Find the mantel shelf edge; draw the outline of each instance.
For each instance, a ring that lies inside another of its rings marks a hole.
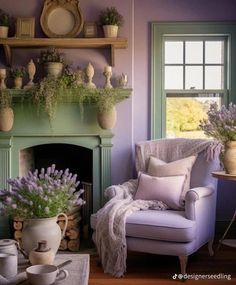
[[[48,47],[53,46],[57,48],[66,48],[70,49],[77,48],[98,48],[109,49],[110,51],[111,65],[114,66],[115,64],[115,58],[114,54],[116,49],[123,49],[127,48],[128,43],[126,38],[62,38],[16,38],[0,38],[0,45],[2,45],[4,50],[6,62],[7,65],[11,65],[12,61],[12,49],[17,48],[37,48]]]

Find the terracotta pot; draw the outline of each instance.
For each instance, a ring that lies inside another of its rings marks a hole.
[[[101,112],[98,112],[97,117],[98,122],[99,126],[103,129],[111,129],[115,126],[117,119],[117,112],[115,106],[113,106],[110,110]]]
[[[22,232],[22,246],[25,252],[28,254],[35,248],[36,248],[39,242],[46,239],[48,247],[52,249],[53,250],[55,254],[58,250],[61,240],[64,236],[67,227],[68,219],[66,215],[64,214],[59,214],[65,216],[66,220],[65,226],[62,233],[58,224],[57,223],[57,217],[48,218],[34,219],[29,219],[24,221],[24,226]]]
[[[236,141],[228,141],[225,145],[225,149],[223,161],[224,167],[227,174],[236,174]]]
[[[116,25],[105,25],[103,26],[104,36],[107,38],[117,38],[118,32],[118,26]]]
[[[14,120],[14,114],[12,109],[10,108],[4,108],[0,109],[0,130],[3,131],[10,131],[12,129]]]
[[[8,33],[9,27],[5,26],[0,26],[0,38],[7,38],[8,37]]]
[[[57,78],[61,76],[63,68],[63,64],[59,62],[47,62],[49,63],[45,63],[44,66],[45,70],[47,75],[50,75],[54,77],[55,78]]]

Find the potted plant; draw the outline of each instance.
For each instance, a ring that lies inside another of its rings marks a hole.
[[[36,170],[33,172],[29,171],[27,175],[23,177],[18,177],[7,181],[10,186],[10,190],[0,190],[1,213],[13,217],[18,217],[26,219],[24,223],[24,227],[22,233],[22,243],[24,250],[28,253],[34,248],[35,248],[40,240],[47,240],[49,246],[56,254],[62,237],[66,229],[61,234],[61,230],[57,223],[57,216],[66,211],[70,210],[73,206],[82,205],[85,203],[80,197],[84,190],[75,191],[79,184],[77,180],[77,174],[71,174],[68,169],[58,171],[55,165],[53,164],[45,170],[43,167],[40,171]],[[63,215],[67,218],[65,214]]]
[[[62,75],[63,66],[65,61],[64,60],[63,54],[59,52],[59,50],[53,47],[46,50],[42,51],[41,50],[39,62],[43,64],[47,75],[54,76],[52,77],[57,78]]]
[[[1,9],[0,10],[0,38],[7,38],[8,36],[8,32],[10,24],[10,18],[8,14],[6,13]]]
[[[23,84],[23,77],[26,76],[27,73],[25,68],[23,67],[18,67],[10,69],[10,75],[14,80],[14,89],[21,89]]]
[[[7,89],[0,89],[0,130],[3,131],[10,131],[12,128],[14,120],[14,115],[12,107],[11,109],[12,97],[10,93]]]
[[[127,96],[123,94],[119,88],[109,89],[104,88],[104,89],[97,90],[97,95],[95,99],[97,108],[97,119],[99,126],[103,129],[111,129],[115,126],[117,119],[117,115],[116,104],[120,102],[125,98],[127,98]]]
[[[123,25],[124,20],[122,15],[120,14],[119,13],[115,7],[107,7],[107,8],[101,11],[99,17],[99,22],[103,27],[103,29],[105,37],[109,37],[116,38],[118,33],[118,28]]]
[[[222,148],[221,157],[220,157],[225,169],[226,173],[234,175],[236,174],[236,105],[231,103],[229,104],[228,109],[224,104],[219,110],[217,103],[212,103],[207,113],[209,119],[205,119],[200,122],[200,127],[204,132],[208,136],[212,137],[219,141]]]

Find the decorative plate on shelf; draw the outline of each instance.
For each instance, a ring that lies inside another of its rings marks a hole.
[[[83,28],[83,24],[84,22],[83,17],[81,11],[79,7],[79,0],[45,0],[43,10],[40,19],[40,23],[43,31],[48,37],[53,38],[71,38],[75,37],[80,33]]]

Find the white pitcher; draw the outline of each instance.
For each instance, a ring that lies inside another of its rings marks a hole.
[[[28,219],[24,221],[24,224],[22,232],[22,246],[24,250],[27,254],[33,249],[37,247],[39,241],[44,240],[48,241],[47,242],[48,247],[52,249],[54,252],[56,254],[60,245],[61,239],[64,237],[68,222],[68,218],[65,213],[60,213],[58,216],[50,218],[32,219]],[[62,214],[65,218],[65,226],[62,232],[57,222],[57,218]]]

